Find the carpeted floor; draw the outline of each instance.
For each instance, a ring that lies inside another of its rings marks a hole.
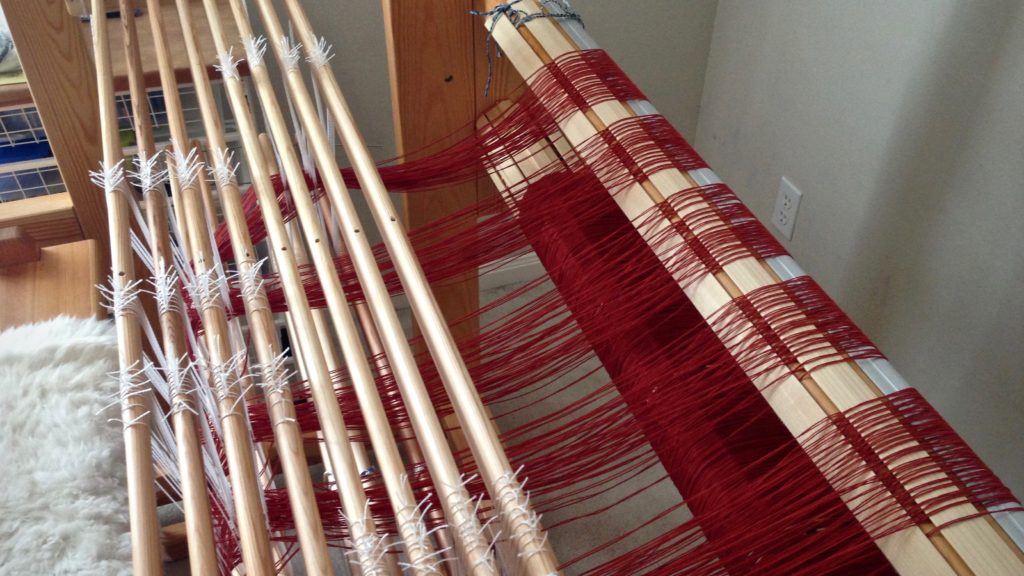
[[[38,575],[118,575],[131,573],[123,446],[120,423],[107,421],[118,416],[116,405],[106,410],[118,386],[108,373],[117,369],[116,340],[111,322],[60,317],[47,322],[10,329],[0,333],[0,469],[3,475],[0,491],[0,573],[7,576]]]

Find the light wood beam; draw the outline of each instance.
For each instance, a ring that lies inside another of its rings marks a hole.
[[[414,153],[439,139],[462,129],[464,134],[468,134],[476,117],[476,74],[474,56],[474,22],[466,15],[473,6],[473,0],[462,0],[440,3],[424,3],[383,0],[396,147],[398,155]],[[408,196],[404,199],[405,223],[410,230],[477,202],[477,186],[475,181],[451,187],[440,193]],[[475,277],[467,276],[460,281],[434,287],[436,297],[446,318],[451,321],[474,311],[479,307],[478,283]],[[453,335],[459,339],[476,334],[478,327],[474,321],[453,328]]]
[[[18,226],[31,236],[41,247],[83,240],[82,232],[69,194],[65,192],[0,204],[0,227]]]
[[[978,511],[968,504],[961,504],[931,515],[932,523],[880,538],[878,545],[901,574],[976,573],[1019,573],[1023,562],[1019,552],[988,517],[970,518]],[[798,382],[792,375],[772,390],[764,390],[765,396],[785,425],[797,436],[826,415],[841,411],[880,395],[876,386],[847,362],[819,368]],[[529,74],[550,60],[578,48],[556,23],[548,19],[535,19],[518,28],[502,17],[494,27],[496,37],[517,67]],[[726,264],[722,273],[707,276],[693,283],[687,294],[706,318],[730,300],[757,288],[773,284],[779,280],[767,265],[752,258]],[[657,173],[614,198],[625,213],[634,216],[650,208],[670,191],[695,187],[692,177],[672,169]],[[578,145],[612,122],[635,114],[624,102],[608,102],[576,114],[561,123],[562,130],[573,145]],[[529,14],[542,9],[532,0],[524,0],[520,6]],[[957,518],[969,518],[939,530],[933,528]]]
[[[0,228],[0,267],[38,261],[41,255],[40,248],[36,241],[20,227],[12,227]]]
[[[0,329],[50,319],[61,314],[84,318],[91,317],[100,318],[105,315],[100,305],[96,285],[100,282],[99,247],[97,241],[86,240],[77,242],[42,248],[40,259],[34,262],[0,268],[0,302],[17,304],[0,306]]]
[[[94,63],[87,46],[78,31],[79,21],[69,14],[64,0],[0,0],[41,120],[85,238],[98,240],[101,257],[105,268],[109,258],[107,217],[103,194],[90,182],[89,172],[98,168],[102,153],[99,132],[99,117]]]

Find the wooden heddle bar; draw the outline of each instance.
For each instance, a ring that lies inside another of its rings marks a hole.
[[[298,0],[283,0],[283,15],[272,0],[173,0],[176,24],[161,0],[119,0],[124,46],[110,46],[106,0],[91,1],[103,159],[92,179],[107,197],[112,269],[106,294],[118,330],[120,406],[125,441],[134,574],[163,574],[158,506],[174,502],[182,509],[190,573],[272,575],[301,567],[308,574],[522,575],[581,574],[1021,574],[1024,570],[1022,507],[1015,498],[766,231],[583,29],[579,15],[564,1],[519,0],[466,14],[526,81],[461,133],[395,160],[373,160],[330,63],[335,56]],[[434,194],[483,178],[499,193],[431,223],[406,230],[391,195]],[[432,289],[470,277],[482,283],[514,272],[516,280],[467,317],[446,317]],[[137,155],[124,154],[110,61],[114,50],[125,51]],[[165,111],[151,112],[135,18],[147,19]],[[199,118],[187,118],[171,47],[184,48]],[[206,39],[217,49],[215,62],[202,54]]]

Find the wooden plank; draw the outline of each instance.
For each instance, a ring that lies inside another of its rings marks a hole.
[[[47,320],[61,314],[79,317],[103,317],[97,286],[101,279],[98,241],[84,240],[78,242],[42,248],[40,259],[36,262],[0,268],[0,302],[16,304],[0,306],[0,328]]]
[[[14,226],[12,227],[0,228],[0,267],[29,263],[38,261],[41,255],[39,246],[33,238],[20,227]]]
[[[18,82],[20,83],[8,84],[0,86],[0,109],[24,106],[33,103],[31,95],[27,82]]]
[[[167,560],[174,561],[182,560],[188,558],[188,543],[187,539],[186,526],[184,522],[174,523],[161,528],[161,539],[163,546],[165,555]]]
[[[101,240],[103,244],[99,249],[104,263],[108,261],[106,208],[103,196],[90,181],[89,172],[97,168],[102,157],[100,141],[96,136],[100,131],[94,65],[88,46],[78,33],[79,22],[69,14],[63,0],[40,0],[29,2],[18,0],[0,0],[39,114],[85,238]]]
[[[473,5],[472,0],[462,0],[439,3],[424,3],[383,0],[397,153],[401,155],[413,153],[448,135],[461,130],[459,137],[469,134],[476,116],[475,67],[473,56],[475,22],[465,16]],[[476,184],[471,182],[450,188],[440,193],[412,195],[405,198],[405,225],[412,229],[475,203],[477,198]],[[467,276],[460,281],[433,287],[439,304],[447,320],[463,317],[476,310],[479,304],[477,278]],[[460,338],[475,334],[478,329],[474,321],[453,328],[453,336]]]
[[[0,204],[0,227],[19,226],[42,247],[81,240],[83,235],[69,194],[67,192],[10,202]]]

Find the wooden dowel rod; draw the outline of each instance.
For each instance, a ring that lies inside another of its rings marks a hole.
[[[293,251],[300,265],[308,256],[305,251],[307,246],[327,301],[328,310],[367,429],[380,471],[392,505],[400,534],[405,545],[412,571],[417,574],[437,574],[435,551],[426,538],[427,527],[416,511],[416,500],[406,477],[406,469],[403,463],[360,338],[358,328],[352,315],[334,263],[329,241],[306,184],[302,166],[291,140],[289,127],[279,106],[267,68],[250,44],[249,68],[280,159],[288,179],[292,199],[298,213],[300,227],[306,238],[306,246],[298,236],[293,241]],[[322,340],[325,359],[333,352],[324,315],[314,313],[314,329]],[[252,38],[251,26],[245,17],[241,4],[233,2],[236,26],[244,38]],[[208,6],[212,29],[220,26],[212,23],[214,16]]]
[[[188,137],[177,87],[177,80],[174,67],[167,49],[168,45],[160,0],[146,0],[146,9],[156,57],[162,91],[164,95],[169,129],[177,147],[185,150]],[[175,218],[178,224],[182,247],[186,255],[192,255],[192,247],[187,228],[184,223],[184,203],[181,197],[182,192],[175,179],[172,183],[172,205]]]
[[[313,320],[328,367],[332,373],[345,367],[337,353],[331,334],[331,325],[328,311],[323,309],[313,309]],[[428,554],[420,554],[416,548],[429,541],[425,539],[414,544],[414,557],[425,559],[418,562],[408,562],[407,572],[415,574],[444,574],[443,566],[432,566],[432,557]],[[349,430],[350,441],[360,475],[372,469],[373,464],[366,444],[355,439],[359,435],[359,431]],[[286,225],[294,246],[297,262],[301,265],[309,264],[310,260],[297,222],[293,220]],[[335,485],[335,476],[323,440],[322,432],[317,432],[323,462],[325,469],[325,480]],[[386,554],[383,559],[388,574],[399,574],[403,572],[398,564],[398,554]],[[412,522],[395,514],[400,534],[403,528],[408,530],[415,524],[415,517]],[[388,546],[394,546],[397,540],[393,535],[386,535]],[[398,489],[411,487],[399,475]],[[356,558],[349,557],[355,574],[359,569]],[[389,497],[393,502],[398,500],[389,491]],[[433,547],[429,546],[426,551],[433,554]],[[379,456],[376,463],[381,466]],[[382,472],[382,477],[386,478],[386,474]],[[411,488],[408,495],[412,497]],[[427,530],[424,524],[421,529]]]
[[[261,498],[253,447],[248,432],[241,386],[232,378],[224,377],[215,382],[217,401],[239,534],[243,561],[249,574],[268,575],[273,573],[273,560]],[[190,255],[197,278],[208,278],[213,291],[222,280],[222,271],[215,269],[216,262],[209,240],[209,229],[196,176],[186,182],[178,182],[179,197],[174,200],[183,220],[178,225],[189,239]],[[171,135],[182,152],[189,144],[174,70],[169,55],[160,0],[148,0],[147,4]],[[211,370],[223,372],[234,356],[228,322],[218,295],[196,303],[200,310]],[[177,178],[173,171],[170,176],[173,183]]]
[[[185,528],[190,569],[193,574],[212,574],[218,572],[218,566],[198,429],[199,423],[195,413],[197,403],[192,396],[192,383],[184,376],[170,401],[185,520]],[[120,5],[129,82],[137,138],[141,157],[152,158],[156,153],[150,116],[149,102],[143,78],[134,11],[135,0],[121,0]],[[151,188],[143,191],[147,223],[151,236],[151,256],[159,275],[169,270],[173,263],[167,216],[166,195],[158,179]],[[170,370],[174,365],[182,376],[186,366],[185,355],[188,347],[185,336],[180,297],[177,286],[172,286],[170,298],[173,302],[159,311],[162,349]]]
[[[185,46],[189,59],[203,123],[213,159],[213,170],[240,277],[250,333],[259,363],[277,450],[289,489],[289,499],[307,573],[314,574],[329,574],[331,566],[304,450],[302,437],[296,420],[290,390],[278,368],[278,358],[282,354],[279,338],[260,278],[259,264],[246,224],[239,191],[227,150],[221,123],[215,107],[210,82],[205,74],[206,64],[201,58],[192,24],[191,8],[187,2],[177,2],[177,9]],[[250,162],[250,172],[258,175],[262,162]]]
[[[265,487],[278,487],[277,473],[268,455],[276,453],[278,462],[282,462],[286,480],[297,470],[304,475],[309,464],[300,460],[292,464],[293,450],[285,450],[283,457],[272,441],[256,443],[253,453],[260,484]],[[273,333],[267,334],[266,320],[261,318],[255,321],[249,321],[250,334],[253,326],[260,325],[263,337],[253,339],[254,347],[264,350],[264,354],[256,353],[256,363],[249,365],[252,377],[260,376],[262,385],[265,391],[268,365],[264,362],[275,361],[274,351],[281,348],[276,326],[272,328]],[[208,234],[217,229],[221,223],[216,210],[209,184],[205,178],[199,178],[198,182],[204,212],[209,227]],[[290,576],[292,572],[287,553],[287,543],[279,541],[271,544],[275,565],[281,566],[277,576]],[[275,432],[279,432],[277,422],[293,424],[286,407],[275,405],[266,412]],[[242,334],[243,329],[240,316],[229,319],[229,326],[233,336]],[[206,155],[199,140],[193,139],[191,144],[201,162],[206,165]],[[244,388],[244,396],[247,402],[255,400],[258,395],[255,385]],[[263,302],[265,291],[260,287],[250,299],[256,302]],[[243,304],[248,321],[250,297],[243,297]],[[265,394],[264,402],[276,401],[278,396]],[[244,349],[245,343],[236,342],[235,350]],[[282,445],[294,446],[296,440],[285,441]],[[255,314],[264,314],[263,309],[258,309]],[[270,338],[270,344],[266,348],[262,347]],[[282,536],[276,532],[271,536]]]
[[[219,379],[214,373],[211,378],[216,396],[228,467],[232,496],[235,506],[241,544],[243,562],[248,572],[260,574],[272,574],[273,561],[260,496],[260,484],[254,451],[246,424],[242,397],[243,391],[231,374]],[[216,291],[219,273],[208,250],[209,242],[201,239],[209,230],[195,183],[182,187],[184,204],[184,226],[193,238],[192,262],[198,282],[207,282],[209,291]],[[229,325],[223,309],[224,303],[215,295],[206,301],[195,302],[201,315],[210,371],[227,370],[236,352],[232,347]],[[172,171],[169,176],[174,183],[179,177]],[[208,274],[210,280],[201,280]]]
[[[265,132],[261,132],[259,135],[259,141],[266,164],[268,176],[275,177],[280,175],[280,171],[276,159],[276,154],[274,150],[273,143],[269,135]]]
[[[367,347],[371,355],[378,378],[385,380],[394,379],[386,355],[381,339],[374,323],[371,311],[365,301],[361,300],[352,304]],[[441,553],[448,565],[455,566],[454,546],[450,532],[444,525],[444,513],[441,508],[432,506],[428,514],[432,525],[439,526],[433,530]],[[319,200],[319,207],[324,216],[324,220],[329,238],[328,243],[332,256],[347,255],[337,222],[333,217],[333,210],[328,197],[324,196]],[[423,453],[410,426],[402,426],[395,431],[396,441],[403,450],[408,466],[419,466],[425,464]],[[323,310],[316,310],[321,315],[315,320],[327,322],[327,318],[323,317]],[[443,573],[448,573],[442,564],[438,569]],[[267,137],[265,150],[272,145]],[[329,366],[332,360],[328,357]]]
[[[536,518],[520,489],[521,485],[508,459],[435,299],[387,192],[329,65],[325,62],[313,67],[313,75],[333,116],[342,142],[409,300],[426,342],[469,444],[481,476],[499,513],[503,532],[513,544],[524,574],[541,576],[557,573],[558,563],[543,531],[533,521],[523,521],[524,517]],[[292,24],[310,59],[316,61],[318,40],[302,7],[297,0],[285,0]],[[273,17],[269,0],[258,0],[265,22]]]
[[[326,322],[322,309],[313,309],[314,323],[321,338],[320,342],[328,367],[332,374],[341,367],[332,345],[325,343],[323,336],[326,329],[320,322]],[[292,355],[301,380],[308,380],[308,374],[302,361],[301,342],[297,336],[290,315],[285,313],[286,328],[291,343]],[[276,157],[270,137],[265,133],[259,133],[259,141],[269,176],[278,176],[280,172],[276,161]],[[334,487],[334,474],[330,464],[330,459],[324,441],[322,432],[318,431],[316,435],[318,439],[317,447],[324,470],[323,481]],[[289,236],[292,240],[297,263],[301,266],[310,263],[293,221],[286,224]],[[351,442],[358,470],[363,471],[369,468],[369,457],[364,446],[352,440]],[[357,558],[350,554],[347,559],[350,571],[355,575],[362,574]],[[389,563],[390,573],[397,573],[397,565],[391,570],[390,564],[398,561],[390,554],[383,560]],[[345,539],[344,546],[351,547],[351,540]],[[276,264],[271,260],[272,269],[276,272]],[[353,434],[350,430],[350,439]]]
[[[114,311],[118,343],[118,355],[121,378],[121,412],[125,449],[133,571],[136,576],[161,575],[162,570],[151,442],[150,406],[154,405],[149,388],[137,373],[141,371],[143,364],[140,321],[138,306],[128,305]],[[122,170],[120,179],[109,177],[104,180],[111,251],[111,290],[131,300],[136,278],[130,239],[130,217],[129,196],[132,192],[124,180]],[[100,118],[104,171],[120,170],[123,154],[120,142],[105,18],[94,18],[92,27]],[[104,14],[105,8],[103,0],[92,0],[92,14]]]
[[[208,221],[215,227],[219,221],[213,195],[210,186],[209,180],[204,176],[198,180],[205,214]],[[197,156],[200,163],[204,166],[211,166],[207,153],[197,139],[193,139],[190,144],[191,148],[197,150]]]
[[[292,357],[301,380],[308,381],[309,377],[303,361],[302,341],[296,330],[290,314],[287,311],[284,315],[291,348]],[[322,432],[316,431],[317,447],[324,470],[322,481],[327,482],[330,489],[335,490],[336,486],[333,470]],[[353,555],[347,555],[347,562],[353,575],[361,575],[361,570],[358,559]],[[296,254],[296,261],[302,265],[301,251],[298,247],[299,243],[293,239],[293,247]],[[265,158],[269,139],[265,140],[266,134],[261,132],[260,136]],[[322,347],[329,367],[331,369],[331,355],[326,348]],[[353,447],[358,467],[362,471],[362,465],[359,461],[359,452]],[[350,539],[344,539],[343,546],[352,549],[352,543]],[[273,170],[269,169],[272,162],[268,161],[268,172],[273,176],[276,172],[276,163]],[[276,263],[271,259],[271,268],[276,274],[277,270]],[[291,234],[291,227],[289,222],[289,231]],[[366,457],[365,451],[361,456]],[[273,158],[272,154],[268,158]]]
[[[313,319],[328,368],[332,374],[341,367],[332,345],[325,341],[326,327],[321,323],[326,321],[322,309],[313,309]],[[297,334],[290,315],[287,311],[284,315],[294,360],[301,380],[308,381],[308,374],[302,359],[301,341]],[[266,133],[259,133],[259,142],[267,167],[267,171],[270,176],[279,176],[279,171],[271,139]],[[295,221],[286,223],[287,230],[291,240],[297,264],[301,266],[310,263],[305,248],[295,229]],[[324,481],[335,487],[334,474],[322,432],[316,433],[318,439],[317,447],[324,470]],[[356,462],[357,470],[361,473],[369,468],[370,462],[365,446],[351,439],[355,432],[349,430],[350,440]],[[352,574],[361,574],[358,558],[353,555],[349,555],[347,559]],[[348,547],[352,546],[351,541],[346,539],[343,544]],[[276,263],[271,259],[272,269],[277,272]],[[393,560],[392,555],[387,555],[385,562]]]
[[[278,61],[286,71],[286,84],[312,148],[320,172],[341,225],[342,234],[385,346],[408,412],[430,471],[440,503],[456,538],[456,548],[467,570],[475,574],[496,574],[496,568],[484,538],[480,537],[481,529],[463,479],[445,438],[444,431],[435,412],[372,252],[338,168],[333,149],[329,143],[296,60],[280,42],[271,42]],[[286,35],[270,3],[259,2],[259,8],[265,28],[271,38],[280,39]],[[236,19],[244,18],[244,11],[236,9]],[[232,2],[233,7],[239,7],[238,2]]]
[[[920,534],[927,533],[931,543],[951,569],[961,574],[994,570],[1013,572],[1022,568],[1019,551],[1007,549],[1006,539],[992,532],[990,519],[980,518],[965,521],[936,532],[932,523],[923,524]],[[843,363],[821,369],[801,379],[801,384],[825,415],[881,395],[879,390],[863,373]],[[578,49],[573,39],[556,24],[544,19],[535,19],[518,29],[505,20],[495,29],[495,36],[505,49],[504,40],[525,43],[534,54],[523,60],[524,50],[516,47],[512,50],[518,54],[512,58],[526,78],[538,65],[526,62],[532,58],[538,63],[548,62],[555,55]],[[725,296],[733,298],[760,286],[776,283],[780,280],[766,264],[755,260],[733,263],[715,277]],[[921,537],[911,539],[915,548],[908,547],[906,537],[888,537],[879,544],[901,572],[931,573],[939,568],[922,562],[920,554],[928,555],[919,545]],[[615,102],[586,111],[582,116],[593,126],[583,134],[602,129],[608,122],[605,118],[615,119],[635,114],[626,104]],[[962,505],[935,515],[941,522],[976,512],[970,505]],[[658,187],[666,183],[663,177],[658,185],[651,180],[639,183],[652,202],[658,202],[664,197]],[[675,175],[678,180],[667,184],[672,190],[697,184],[686,173]],[[528,12],[542,10],[534,0],[525,0],[522,9]],[[573,142],[572,128],[566,133]],[[785,422],[787,414],[779,413]]]
[[[123,46],[125,55],[130,97],[132,101],[133,122],[139,148],[148,157],[155,153],[155,145],[150,117],[150,107],[144,79],[138,36],[134,13],[135,7],[135,0],[119,0],[119,7],[121,15]]]
[[[311,312],[292,249],[266,166],[254,121],[247,104],[245,90],[230,55],[229,45],[225,38],[217,4],[206,2],[206,19],[221,59],[220,65],[229,103],[238,126],[251,177],[267,229],[271,256],[278,269],[293,325],[302,344],[303,362],[310,376],[309,383],[338,482],[338,490],[363,572],[372,573],[380,568],[380,560],[374,549],[379,542],[358,471],[340,408],[337,403],[329,371],[315,332]],[[308,498],[290,500],[303,547],[303,559],[311,573],[330,573],[331,568],[311,491]],[[190,24],[191,14],[188,0],[178,0],[177,5],[187,50],[189,54],[208,140],[215,150],[224,146],[220,124],[212,105],[212,94],[208,79],[195,77],[203,67]],[[221,178],[218,183],[222,205],[240,270],[244,269],[244,260],[252,251],[240,193],[234,181]],[[264,305],[265,315],[273,329],[268,307]],[[222,154],[214,154],[215,164],[223,161]],[[302,454],[300,438],[296,453]],[[293,487],[289,481],[290,495]]]

